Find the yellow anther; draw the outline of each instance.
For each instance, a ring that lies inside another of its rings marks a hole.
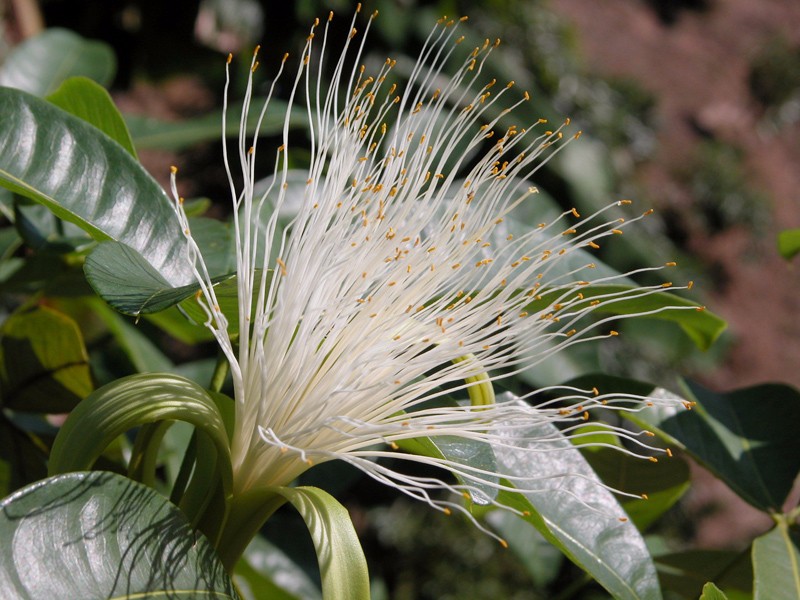
[[[648,458],[649,461],[653,463],[657,463],[658,461],[659,460],[655,457],[652,457],[652,456]]]
[[[672,261],[665,263],[665,266],[669,267],[673,267],[677,266],[677,263],[673,261]]]

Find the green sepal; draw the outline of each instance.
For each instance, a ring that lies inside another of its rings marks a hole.
[[[304,520],[314,543],[321,575],[323,597],[341,600],[366,600],[370,598],[369,576],[365,557],[347,509],[329,494],[319,488],[302,486],[294,488],[285,487],[273,488],[274,492],[292,504]]]

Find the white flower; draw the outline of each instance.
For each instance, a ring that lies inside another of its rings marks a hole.
[[[445,489],[479,498],[487,486],[500,487],[496,473],[443,458],[418,456],[402,451],[402,441],[425,436],[448,443],[462,439],[542,453],[549,440],[528,444],[512,432],[544,423],[560,423],[569,437],[595,407],[611,408],[632,398],[607,397],[572,388],[560,402],[495,401],[492,383],[520,372],[573,344],[617,335],[599,322],[585,319],[598,305],[663,291],[661,285],[585,299],[584,293],[592,284],[613,282],[617,276],[601,276],[581,255],[641,217],[624,221],[615,210],[624,200],[583,218],[573,209],[514,237],[502,220],[518,205],[538,201],[529,177],[568,140],[563,133],[568,121],[549,131],[546,122],[500,130],[496,102],[516,94],[511,109],[528,99],[507,85],[481,81],[481,69],[495,43],[476,48],[450,79],[442,75],[457,43],[457,22],[442,20],[431,33],[402,93],[385,81],[395,63],[390,59],[371,77],[360,64],[364,42],[353,30],[334,66],[329,92],[323,91],[319,69],[312,60],[317,23],[307,39],[291,89],[290,106],[303,96],[308,113],[311,158],[301,205],[286,234],[275,241],[279,213],[288,189],[289,110],[284,119],[283,143],[269,158],[276,164],[272,188],[254,197],[257,134],[249,141],[244,133],[258,60],[253,56],[237,150],[244,187],[237,191],[225,143],[225,163],[233,199],[241,337],[234,342],[177,194],[173,168],[173,192],[210,327],[231,365],[237,416],[232,451],[236,494],[260,486],[287,485],[311,465],[334,459],[344,460],[377,479],[446,512],[462,505],[433,490]],[[435,465],[458,475],[440,480],[405,474],[385,465],[386,456]],[[519,490],[533,489],[535,483],[521,473],[504,475]],[[637,443],[641,436],[608,426],[610,430]],[[441,402],[460,392],[467,402]],[[323,55],[329,38],[326,22],[321,42]],[[452,148],[467,145],[465,155],[452,155]],[[268,98],[259,115],[271,110]]]

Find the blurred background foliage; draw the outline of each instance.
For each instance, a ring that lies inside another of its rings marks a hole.
[[[365,60],[380,63],[387,55],[398,59],[398,73],[404,73],[438,16],[470,15],[464,31],[470,43],[500,36],[503,42],[486,65],[486,80],[512,81],[534,99],[515,110],[514,122],[523,125],[542,117],[558,122],[568,115],[584,134],[538,172],[537,186],[563,208],[590,212],[618,198],[634,197],[638,209],[657,208],[656,216],[643,220],[636,232],[603,249],[601,259],[619,272],[677,259],[676,281],[697,280],[693,296],[720,302],[735,312],[736,294],[725,296],[738,282],[736,269],[742,255],[719,250],[733,245],[755,262],[771,251],[776,222],[775,198],[753,176],[748,140],[732,137],[703,114],[686,117],[694,136],[679,160],[669,160],[654,173],[663,148],[661,134],[675,124],[664,121],[661,96],[647,83],[611,67],[604,75],[592,70],[583,28],[568,18],[580,1],[563,8],[556,0],[373,0],[364,4],[364,12],[380,11],[367,42]],[[261,44],[262,86],[267,86],[285,51],[298,52],[314,18],[335,10],[331,48],[346,37],[355,3],[342,0],[277,2],[265,0],[124,1],[14,0],[2,4],[4,30],[0,42],[0,61],[45,27],[66,29],[105,44],[96,61],[116,102],[124,114],[141,161],[163,184],[170,164],[180,164],[182,193],[198,200],[199,212],[225,215],[228,193],[217,140],[226,53],[248,56],[254,44]],[[535,598],[605,598],[607,594],[531,530],[505,551],[473,527],[413,505],[342,466],[308,474],[303,481],[328,489],[349,506],[368,555],[376,599]],[[557,383],[597,370],[675,388],[677,377],[689,375],[730,388],[754,381],[736,379],[737,364],[750,355],[731,355],[750,331],[740,328],[703,354],[678,329],[645,320],[621,323],[622,335],[598,347],[577,347],[532,371],[517,384],[523,389]],[[78,321],[95,385],[134,371],[177,370],[206,384],[213,360],[201,334],[181,329],[174,316],[156,316],[135,325],[98,302],[89,307],[63,295],[45,293],[46,304]],[[747,107],[759,134],[780,145],[779,133],[800,123],[800,42],[776,31],[751,50],[744,62],[742,78],[752,101]],[[4,313],[9,314],[54,274],[76,269],[59,249],[72,233],[35,207],[5,205],[6,216],[16,224],[16,235],[0,242],[5,258],[14,258],[22,240],[47,260],[21,274],[4,275]],[[718,552],[659,562],[669,598],[695,597],[712,563],[727,573],[750,541],[744,535],[720,542]],[[704,510],[713,510],[714,496],[709,504],[679,503],[647,529],[653,552],[663,556],[691,547]],[[625,4],[661,31],[677,30],[687,19],[696,25],[714,21],[721,1],[633,0]],[[300,522],[287,512],[270,521],[265,531],[306,573],[287,569],[300,591],[305,577],[314,580],[316,559]],[[28,439],[0,435],[3,442],[31,445],[19,481],[34,479],[42,472],[43,451]],[[247,60],[237,60],[232,97],[243,95]],[[682,461],[675,488],[684,493],[688,469]],[[799,375],[783,364],[784,379],[797,384]],[[301,167],[306,157],[298,150],[289,160]],[[266,126],[265,140],[276,137],[277,127]],[[80,295],[82,280],[68,279]],[[49,435],[46,422],[40,423],[43,439]],[[746,581],[729,589],[749,589]]]

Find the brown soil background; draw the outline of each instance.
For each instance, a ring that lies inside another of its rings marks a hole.
[[[654,157],[637,170],[636,176],[659,205],[691,210],[692,199],[671,174],[691,168],[692,150],[708,135],[742,149],[748,181],[767,195],[772,218],[768,229],[756,237],[748,227],[733,228],[713,237],[696,232],[688,242],[690,250],[708,264],[720,266],[726,277],[725,285],[709,294],[708,307],[728,321],[734,342],[723,366],[703,376],[705,383],[721,391],[773,380],[800,386],[800,258],[790,265],[776,254],[775,236],[779,230],[800,226],[800,127],[797,123],[774,131],[763,125],[761,109],[753,99],[747,84],[750,62],[763,46],[780,35],[792,45],[800,44],[800,2],[792,0],[711,0],[705,10],[680,10],[670,24],[661,21],[650,3],[640,0],[553,0],[550,7],[575,27],[587,69],[601,75],[632,78],[657,98],[658,148]],[[771,521],[733,496],[726,487],[698,468],[696,482],[687,501],[687,510],[701,519],[695,532],[696,544],[707,547],[737,546],[769,527]]]

